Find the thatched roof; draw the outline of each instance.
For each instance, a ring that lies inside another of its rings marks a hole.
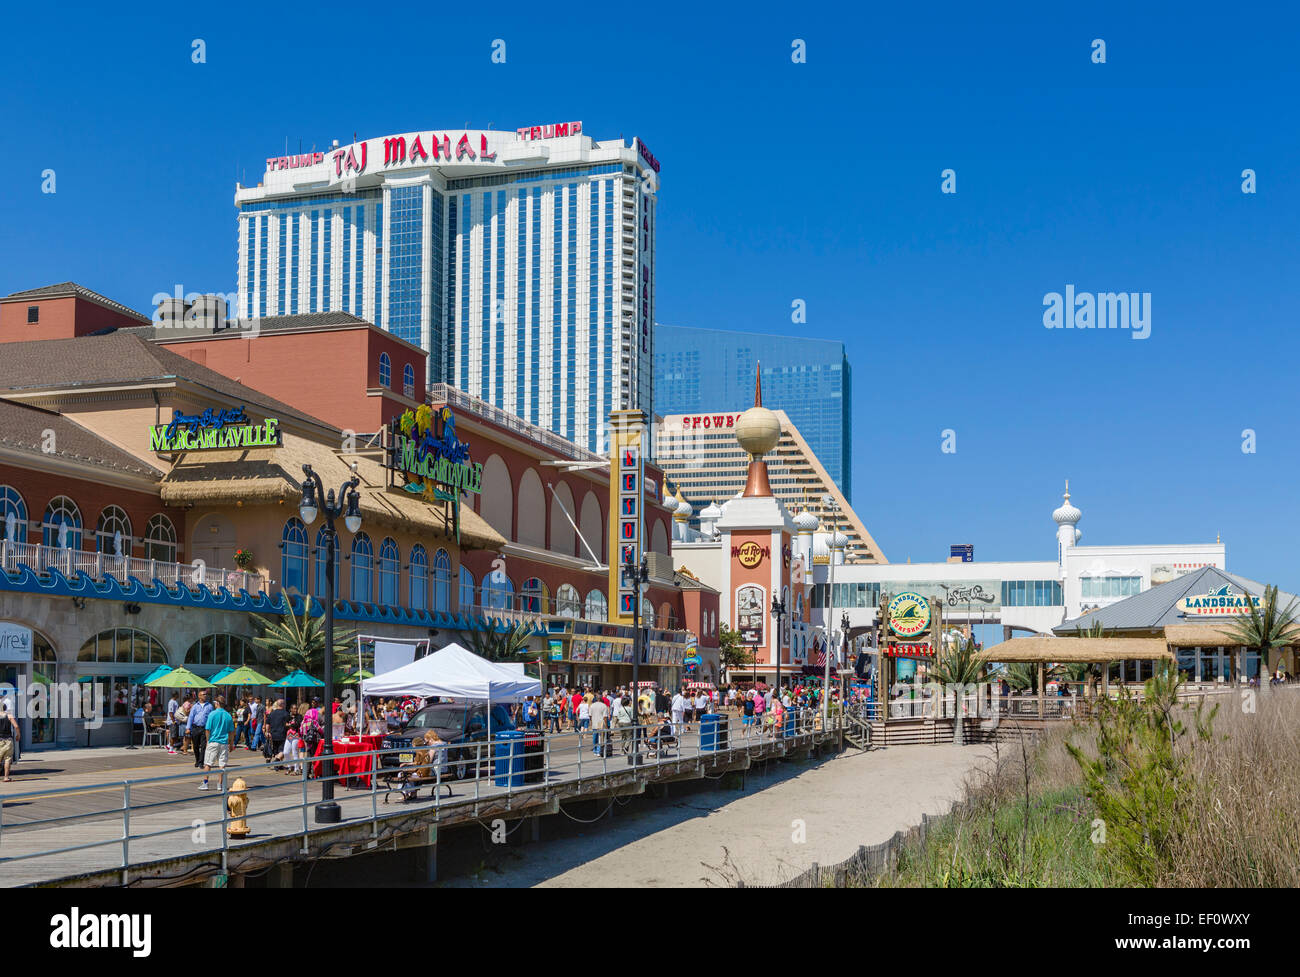
[[[355,461],[361,482],[359,489],[363,523],[377,523],[411,531],[453,538],[455,534],[450,515],[421,499],[386,488],[386,471],[376,459],[364,456],[341,456],[328,446],[284,431],[282,446],[275,447],[186,452],[181,455],[160,484],[161,497],[168,504],[202,504],[215,505],[287,503],[296,506],[301,494],[302,465],[309,463],[328,488],[336,488],[350,477],[349,465]],[[507,540],[467,505],[460,506],[461,546],[467,549],[500,549]]]
[[[989,648],[983,653],[988,660],[1001,663],[1102,662],[1139,659],[1144,660],[1171,659],[1175,657],[1162,638],[1100,638],[1054,637],[1037,635],[1013,638]]]
[[[1173,647],[1217,646],[1239,646],[1243,643],[1229,632],[1230,625],[1226,622],[1167,625],[1164,630],[1168,644]]]

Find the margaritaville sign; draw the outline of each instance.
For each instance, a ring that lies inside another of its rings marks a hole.
[[[1176,606],[1187,617],[1203,617],[1234,616],[1250,614],[1250,607],[1260,608],[1261,600],[1259,596],[1242,593],[1234,593],[1230,585],[1226,585],[1208,593],[1185,597],[1179,600]]]
[[[443,407],[435,414],[426,406],[415,412],[409,411],[393,424],[393,438],[390,454],[390,467],[407,476],[406,490],[416,494],[425,493],[430,482],[443,487],[457,499],[462,492],[481,494],[483,465],[469,460],[469,445],[458,440],[455,431],[455,416],[449,408]]]
[[[150,452],[194,451],[279,446],[282,440],[278,419],[269,418],[259,423],[251,423],[242,406],[234,409],[205,409],[201,414],[187,415],[176,409],[169,424],[151,426],[150,431]]]

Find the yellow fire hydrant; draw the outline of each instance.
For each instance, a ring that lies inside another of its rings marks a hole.
[[[227,832],[230,837],[246,837],[250,832],[245,816],[248,808],[248,801],[246,793],[247,787],[246,783],[242,778],[238,778],[231,785],[232,789],[227,798],[228,815],[233,819],[227,824]]]

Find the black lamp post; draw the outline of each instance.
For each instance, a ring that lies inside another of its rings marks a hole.
[[[336,494],[331,488],[327,494],[319,475],[308,465],[303,465],[304,478],[299,513],[304,525],[311,525],[322,511],[326,520],[323,544],[326,548],[325,573],[324,675],[325,685],[325,724],[322,747],[324,766],[321,803],[315,807],[315,820],[319,823],[338,823],[341,819],[341,808],[334,800],[334,766],[332,760],[333,722],[333,684],[334,610],[335,598],[334,579],[338,544],[334,521],[342,515],[348,531],[355,534],[360,528],[359,493],[357,489],[360,479],[355,475],[341,486]],[[318,507],[318,499],[323,499],[323,506]]]
[[[649,588],[648,558],[643,554],[639,567],[630,558],[623,566],[622,572],[625,584],[632,586],[635,592],[633,616],[634,620],[634,638],[631,688],[633,729],[633,739],[632,748],[627,761],[629,765],[640,765],[639,690],[638,682],[640,662],[644,645],[642,627],[642,599]]]
[[[781,664],[783,631],[782,622],[787,610],[784,600],[774,595],[771,606],[771,614],[776,621],[775,644],[775,684],[776,694],[779,700],[781,692]]]

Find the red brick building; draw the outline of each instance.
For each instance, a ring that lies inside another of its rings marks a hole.
[[[150,318],[71,281],[40,288],[15,292],[0,299],[0,343],[73,338],[116,328],[136,327],[150,323]]]

